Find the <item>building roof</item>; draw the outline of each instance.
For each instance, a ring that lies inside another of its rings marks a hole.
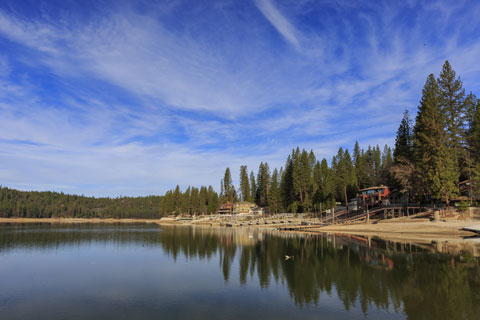
[[[367,191],[370,190],[381,189],[385,189],[389,188],[386,186],[381,185],[382,186],[377,186],[361,189],[357,192]]]
[[[236,202],[235,205],[249,205],[256,206],[256,204],[251,202],[247,202],[243,201],[245,202]]]

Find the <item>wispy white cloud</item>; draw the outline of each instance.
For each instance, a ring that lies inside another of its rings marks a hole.
[[[296,35],[297,32],[292,24],[285,17],[274,5],[271,0],[255,0],[256,5],[265,17],[284,38],[297,50],[300,51],[301,47]]]

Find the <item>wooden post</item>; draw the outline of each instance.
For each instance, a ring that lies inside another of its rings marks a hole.
[[[322,208],[322,204],[320,201],[320,221],[322,225],[323,223],[323,215]]]
[[[347,211],[349,210],[348,205],[347,193],[346,186],[344,186],[344,190],[345,202],[346,209]]]
[[[334,209],[334,205],[333,203],[331,208],[332,220],[332,224],[333,226],[335,222],[334,218],[335,219],[334,215],[335,213]]]

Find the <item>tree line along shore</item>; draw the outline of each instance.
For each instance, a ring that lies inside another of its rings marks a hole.
[[[182,191],[178,185],[161,196],[104,198],[97,198],[53,192],[21,191],[0,186],[0,218],[91,218],[156,219],[171,215],[203,215],[214,214],[223,203],[241,201],[255,202],[259,207],[268,207],[271,213],[289,212],[294,213],[320,212],[335,205],[336,201],[344,201],[354,197],[359,189],[384,184],[393,190],[392,196],[398,200],[422,203],[442,203],[448,206],[460,196],[459,183],[467,181],[469,186],[467,203],[478,203],[480,199],[480,100],[472,93],[466,93],[462,83],[447,60],[438,78],[431,74],[427,77],[415,120],[411,119],[406,110],[397,132],[394,149],[386,145],[382,148],[377,145],[362,149],[356,141],[352,153],[347,149],[340,148],[330,161],[317,159],[313,151],[302,150],[298,147],[286,158],[285,166],[271,171],[267,162],[261,162],[256,174],[245,166],[240,166],[240,184],[237,189],[232,183],[231,168],[226,168],[224,176],[221,180],[219,194],[212,186],[190,187]]]

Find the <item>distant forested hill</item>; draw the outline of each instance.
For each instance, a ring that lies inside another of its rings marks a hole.
[[[103,198],[97,198],[53,192],[21,191],[0,186],[0,217],[50,218],[55,217],[96,218],[122,218],[155,219],[172,214],[210,214],[215,212],[218,206],[218,196],[211,186],[198,188],[189,187],[182,193],[177,185],[175,190],[168,191],[162,196]]]
[[[52,192],[36,192],[32,191],[28,192],[5,188],[0,188],[0,217],[15,217],[38,218],[63,217],[88,218],[139,218],[148,219],[159,218],[164,214],[161,210],[163,197],[158,196],[138,197],[134,198],[130,197],[116,198],[97,198],[73,195],[67,195],[62,193]]]

